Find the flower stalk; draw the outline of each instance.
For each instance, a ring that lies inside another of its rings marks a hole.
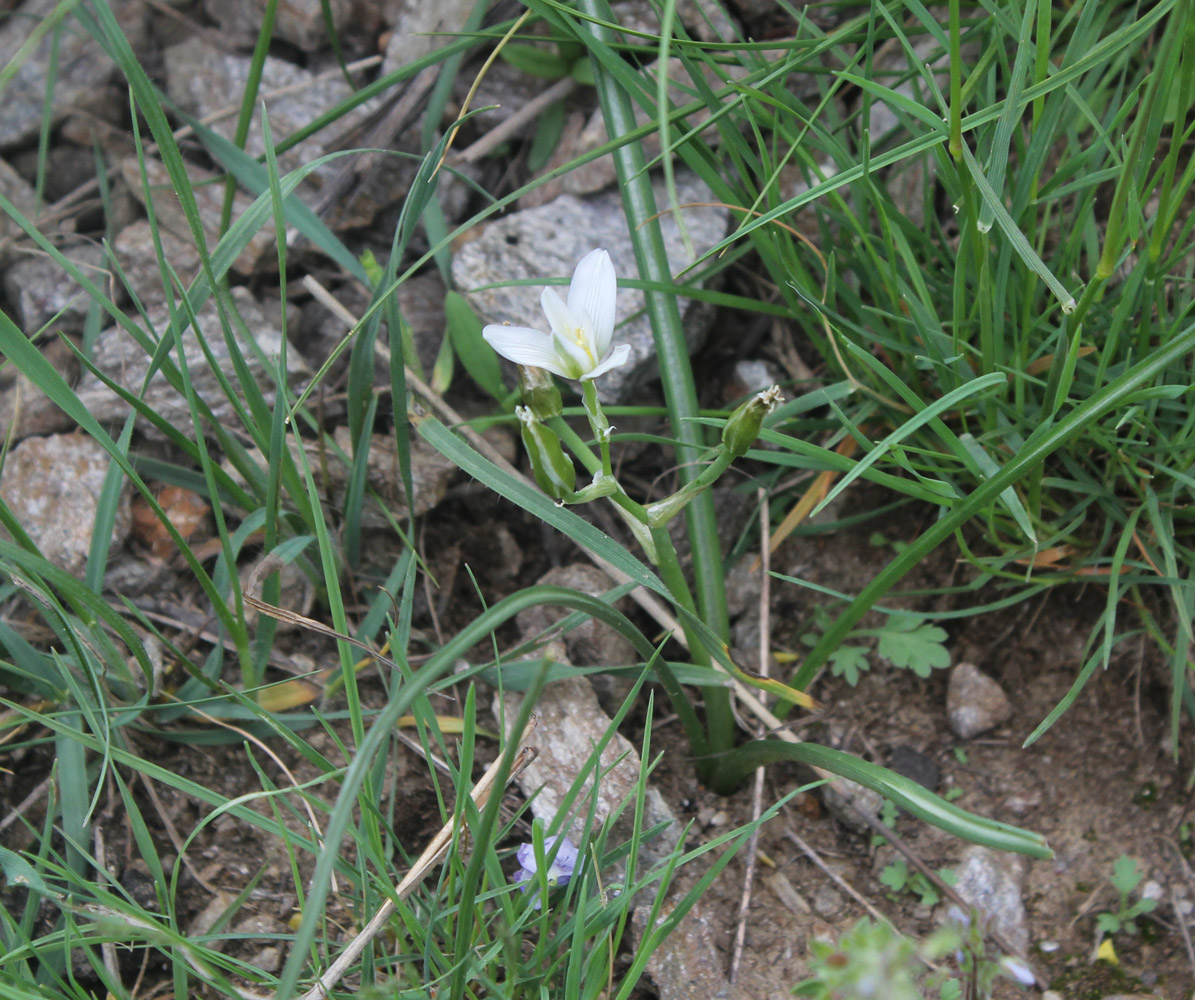
[[[677,606],[697,617],[700,610],[667,528],[668,522],[709,489],[738,457],[743,457],[755,442],[765,418],[782,401],[778,386],[757,394],[737,408],[726,422],[719,444],[705,452],[697,464],[702,467],[671,495],[647,505],[630,498],[614,474],[611,452],[614,431],[599,401],[595,379],[630,359],[628,345],[614,345],[616,278],[608,253],[594,249],[579,262],[564,300],[549,286],[540,299],[551,333],[524,327],[489,325],[482,332],[495,351],[519,365],[519,383],[524,405],[516,408],[522,439],[538,486],[560,504],[579,504],[605,498],[613,504],[660,575]],[[581,400],[596,446],[596,451],[565,421],[553,375],[580,383]],[[728,749],[734,722],[727,731],[725,713],[715,694],[707,693],[706,706],[710,750]],[[712,668],[713,653],[691,627],[684,627],[693,662]],[[577,490],[574,458],[592,476],[590,484]]]

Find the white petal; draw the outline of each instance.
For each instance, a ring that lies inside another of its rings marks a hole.
[[[554,348],[559,364],[569,369],[563,376],[569,379],[578,379],[594,366],[594,358],[584,345],[580,345],[573,339],[561,333],[557,332],[552,335]]]
[[[566,378],[575,379],[592,368],[598,359],[579,321],[553,288],[546,286],[541,297],[541,304],[552,328],[555,351],[561,364],[571,367],[570,371],[565,374]]]
[[[559,335],[563,335],[575,340],[576,333],[580,325],[570,309],[560,297],[553,287],[549,286],[544,288],[541,298],[541,305],[553,333]]]
[[[483,337],[497,353],[516,364],[542,368],[566,378],[572,377],[564,368],[556,350],[552,336],[531,328],[500,325],[486,325],[483,330]]]
[[[621,344],[614,347],[602,361],[590,371],[581,376],[582,381],[594,379],[612,369],[623,365],[629,360],[630,350],[630,344]]]
[[[577,316],[585,315],[592,322],[591,333],[593,339],[595,356],[601,358],[608,349],[614,331],[617,282],[613,266],[607,251],[602,248],[590,252],[577,264],[569,290],[567,302],[570,309]]]

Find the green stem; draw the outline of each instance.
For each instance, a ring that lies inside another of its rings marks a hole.
[[[962,154],[961,114],[962,110],[961,82],[962,64],[961,52],[959,0],[950,0],[949,9],[950,86],[950,115],[949,150],[955,162],[961,164]]]
[[[653,565],[658,565],[658,554],[648,526],[648,516],[646,508],[632,500],[619,485],[617,491],[607,496]],[[592,476],[597,477],[605,475],[602,461],[561,416],[557,415],[545,422],[559,437]]]
[[[582,384],[583,403],[600,450],[602,471],[605,476],[613,476],[612,465],[610,455],[610,440],[612,429],[604,414],[597,396],[596,387],[593,380],[585,380]]]
[[[680,512],[693,500],[714,483],[735,459],[725,447],[721,446],[710,453],[713,459],[696,478],[667,498],[647,506],[646,511],[649,525],[654,528],[663,526],[673,517]]]

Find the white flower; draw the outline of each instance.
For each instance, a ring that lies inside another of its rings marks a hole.
[[[547,334],[533,328],[487,324],[482,335],[498,354],[517,364],[545,369],[568,380],[591,380],[628,361],[630,346],[623,343],[611,348],[615,319],[616,277],[607,250],[595,249],[584,256],[575,269],[565,302],[552,287],[545,287],[541,297],[541,304],[552,332]]]

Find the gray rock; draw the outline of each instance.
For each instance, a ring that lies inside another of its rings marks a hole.
[[[616,171],[611,153],[605,154],[569,172],[561,178],[562,190],[572,194],[588,194],[603,190],[616,182]],[[588,153],[606,144],[610,139],[602,110],[598,108],[590,117],[568,152],[569,159]],[[693,85],[683,62],[678,57],[668,61],[669,99],[674,107],[684,107],[694,102]],[[703,107],[672,127],[673,142],[680,135],[705,124],[711,117],[710,109]],[[654,131],[640,140],[644,155],[649,161],[659,156],[662,149],[658,131]],[[715,92],[726,85],[713,70],[706,66],[703,81]],[[650,114],[636,103],[634,107],[635,127],[649,122]],[[706,129],[701,136],[709,145],[716,145],[721,141],[717,129]],[[645,72],[654,88],[658,74],[658,63],[649,66]],[[741,66],[726,71],[733,79],[747,75]],[[657,205],[662,208],[669,202],[657,193]],[[683,196],[678,199],[681,204],[696,200]],[[691,212],[686,209],[685,222],[689,224]],[[698,200],[709,202],[715,200],[708,196]]]
[[[0,368],[0,435],[18,441],[26,437],[68,431],[75,426],[74,422],[33,383],[25,372],[10,364]],[[42,353],[69,384],[77,378],[79,366],[63,339],[47,339],[40,345]]]
[[[666,936],[647,961],[646,971],[659,992],[660,1000],[748,1000],[746,991],[729,983],[723,970],[723,960],[711,920],[699,900],[673,931]],[[632,925],[637,948],[649,929],[650,907],[638,906],[632,913]],[[656,927],[672,917],[673,904],[665,903],[657,918]]]
[[[27,439],[13,449],[6,459],[0,484],[0,492],[15,516],[46,558],[70,574],[79,576],[86,566],[103,483],[112,461],[106,450],[92,438],[79,433]],[[111,533],[112,548],[122,545],[131,527],[130,486],[125,481]]]
[[[624,665],[634,662],[636,657],[631,645],[608,625],[593,619],[589,619],[562,637],[570,659],[575,664],[585,667]],[[537,580],[537,584],[567,587],[597,598],[613,585],[611,580],[596,567],[585,563],[575,563],[550,570]],[[529,637],[541,633],[570,613],[567,609],[548,605],[536,605],[520,613],[515,620],[522,634]],[[609,712],[615,711],[629,692],[633,682],[628,678],[597,674],[589,676],[603,709]],[[626,611],[626,599],[614,605],[620,610]]]
[[[998,932],[1017,953],[1024,954],[1028,946],[1029,930],[1022,895],[1025,873],[1025,863],[1019,856],[1005,852],[1000,852],[977,846],[967,849],[961,863],[956,868],[957,879],[954,890],[972,906],[977,908],[990,928]]]
[[[972,663],[960,662],[951,672],[947,696],[947,714],[951,729],[962,739],[970,739],[994,728],[1009,719],[1012,714],[1012,707],[1007,697],[996,681],[984,674]]]
[[[5,160],[0,160],[0,190],[26,218],[32,221],[36,215],[37,207],[35,192],[32,186]],[[0,263],[8,262],[13,257],[13,244],[27,239],[25,233],[7,213],[0,213]]]
[[[247,960],[248,964],[266,973],[275,973],[282,967],[283,951],[277,946],[270,945],[265,947]]]
[[[591,685],[581,677],[551,683],[545,687],[534,709],[539,721],[528,742],[540,748],[538,757],[516,779],[526,795],[536,795],[531,804],[532,814],[548,822],[555,817],[568,790],[582,773],[589,754],[611,726],[611,719],[602,711]],[[640,758],[632,743],[616,732],[599,758],[602,777],[595,790],[592,771],[586,775],[582,792],[573,805],[575,820],[571,829],[574,838],[579,834],[593,797],[594,823],[615,822],[613,845],[630,836],[634,810],[631,796],[638,781]],[[659,792],[649,787],[645,802],[644,829],[666,821],[670,825],[663,835],[641,844],[641,865],[650,866],[667,857],[679,841],[681,826]],[[512,726],[522,705],[523,694],[508,693],[494,704],[495,717],[508,727]],[[550,653],[557,662],[569,662],[562,647],[557,643]]]
[[[769,361],[761,359],[743,359],[735,363],[728,386],[735,398],[742,397],[764,391],[784,380],[784,374],[778,366]]]
[[[432,4],[424,0],[399,0],[392,8],[389,20],[395,27],[386,47],[382,73],[390,73],[444,46],[449,40],[442,34],[462,31],[468,17],[475,7],[475,0],[438,0]]]
[[[273,37],[277,40],[285,41],[306,52],[313,52],[330,45],[329,35],[324,23],[320,0],[288,0],[278,6],[274,26]],[[205,0],[204,7],[209,17],[220,26],[221,37],[239,48],[250,49],[255,45],[262,25],[263,3],[246,3],[241,0]],[[356,3],[352,0],[331,0],[330,6],[334,24],[341,33],[352,27],[357,19],[369,15],[369,5]]]
[[[77,20],[67,15],[60,32],[47,31],[28,53],[21,51],[36,30],[61,7],[58,0],[28,0],[15,15],[6,17],[0,24],[0,66],[15,67],[15,73],[4,88],[4,98],[0,105],[0,148],[7,149],[35,140],[42,126],[47,79],[53,46],[57,42],[57,62],[51,117],[55,123],[69,112],[78,112],[118,98],[118,89],[109,86],[115,71],[112,63],[99,44]],[[148,16],[148,7],[139,3],[117,0],[113,5],[113,13],[136,48],[143,37]]]
[[[471,303],[487,322],[504,322],[546,330],[546,321],[540,307],[541,285],[509,285],[518,279],[570,278],[578,261],[591,249],[603,246],[610,254],[617,274],[636,278],[633,247],[618,191],[583,199],[566,194],[545,205],[514,213],[480,229],[476,238],[460,247],[453,260],[453,277],[457,287],[468,290]],[[654,342],[642,292],[624,287],[618,291],[618,325],[614,341],[631,345],[630,361],[597,380],[598,393],[605,402],[626,402],[637,387],[657,374]],[[696,208],[685,212],[686,227],[698,256],[721,240],[727,230],[729,213],[723,208]],[[660,219],[671,268],[674,275],[690,264],[674,219],[667,213]],[[678,194],[681,203],[710,202],[713,196],[706,185],[692,173],[677,171]],[[695,309],[696,303],[681,300],[682,314],[691,348],[696,346],[706,332],[702,320],[709,310]],[[668,204],[662,181],[655,183],[655,196],[660,205]]]
[[[841,824],[860,834],[870,834],[873,828],[857,814],[856,809],[873,818],[878,818],[884,802],[883,797],[878,793],[857,783],[844,778],[839,778],[822,786],[822,798],[827,809]]]
[[[272,369],[267,368],[280,353],[281,337],[276,316],[270,316],[246,289],[234,287],[231,298],[244,322],[244,329],[252,332],[256,347],[241,338],[241,349],[249,369],[268,401],[274,400]],[[120,326],[100,333],[92,356],[97,369],[131,391],[141,392],[151,357],[130,333]],[[236,414],[205,356],[193,329],[189,327],[181,337],[194,391],[211,409],[215,420],[224,424],[237,424]],[[142,395],[151,408],[188,434],[194,433],[187,398],[173,387],[159,367]],[[129,406],[96,376],[86,372],[76,388],[77,395],[99,421],[122,420]],[[213,303],[209,300],[197,317],[217,367],[236,384],[231,360]],[[287,348],[288,374],[293,385],[311,373],[307,364],[293,348]],[[158,332],[167,328],[169,319],[164,306],[148,312],[149,321]],[[138,429],[152,436],[161,436],[147,421],[141,420]]]
[[[675,6],[675,16],[691,36],[703,41],[734,40],[736,36],[736,29],[726,14],[722,5],[711,0],[680,0]],[[615,0],[611,4],[614,21],[625,29],[659,35],[661,27],[658,8],[649,0]]]
[[[8,269],[4,276],[4,288],[10,302],[14,304],[17,322],[25,332],[32,334],[53,320],[53,330],[71,333],[81,333],[91,300],[86,293],[52,257],[39,253],[23,256]],[[91,281],[102,288],[107,284],[106,256],[102,247],[91,243],[80,243],[60,248],[65,256]]]
[[[428,381],[434,364],[446,333],[444,305],[445,289],[438,272],[433,270],[408,279],[399,285],[395,293],[401,316],[410,329],[417,357],[404,360]],[[313,359],[327,357],[338,347],[349,330],[341,316],[330,312],[320,303],[314,302],[304,307],[301,325],[301,335],[306,350]],[[368,292],[357,282],[352,281],[332,289],[336,299],[354,316],[363,315],[370,301]],[[327,382],[332,385],[347,368],[350,356],[346,349],[328,373]],[[383,384],[389,384],[389,362],[379,354],[375,362],[376,378]]]
[[[158,159],[150,157],[145,159],[145,173],[150,189],[154,214],[162,230],[168,231],[179,240],[193,243],[193,234],[165,167]],[[217,175],[189,164],[187,168],[209,252],[217,246],[223,198],[223,186],[217,182]],[[276,243],[272,221],[268,221],[252,238],[232,266],[233,271],[245,276],[253,275],[276,259]],[[122,178],[137,199],[144,199],[144,188],[137,159],[129,156],[120,163]],[[248,209],[252,200],[239,189],[234,199],[233,218],[237,218]]]
[[[436,450],[413,434],[410,440],[411,469],[415,516],[422,516],[439,504],[458,475],[458,468]],[[372,437],[366,472],[367,486],[375,492],[394,518],[401,522],[410,516],[398,464],[395,442],[392,435],[378,434]],[[343,508],[353,451],[350,430],[346,425],[335,428],[333,439],[337,449],[348,458],[342,460],[336,451],[315,441],[304,441],[307,458],[334,509]],[[388,528],[390,522],[376,502],[366,499],[361,512],[361,525],[367,530]],[[264,473],[268,469],[269,461],[254,450],[255,459]],[[236,482],[244,482],[229,462],[224,468]],[[293,437],[288,437],[288,446],[298,462],[298,445]]]
[[[239,105],[251,67],[251,57],[222,51],[197,36],[166,49],[167,92],[184,109],[200,117],[222,108]],[[340,74],[321,76],[280,59],[268,57],[263,65],[259,101],[265,101],[275,144],[353,94]],[[283,173],[335,149],[351,146],[340,138],[360,127],[370,113],[370,103],[356,108],[338,121],[335,126],[308,137],[278,158]],[[260,112],[256,110],[245,147],[249,155],[258,156],[264,152]],[[213,123],[210,127],[231,141],[236,129],[235,115]],[[328,178],[338,170],[335,162],[318,167],[314,176]],[[287,87],[286,93],[270,95]]]
[[[142,219],[124,228],[117,236],[113,244],[113,249],[129,288],[146,309],[163,304],[166,298],[165,285],[158,261],[149,221]],[[184,285],[189,285],[200,270],[200,256],[192,241],[175,235],[170,229],[159,228],[159,234],[165,259],[177,273]]]
[[[815,891],[812,901],[812,908],[820,916],[827,921],[832,923],[841,918],[846,909],[846,902],[842,894],[829,883],[821,883]]]
[[[96,170],[94,146],[85,147],[68,140],[51,145],[46,152],[44,168],[43,199],[47,202],[53,202],[67,195],[83,185],[95,180]],[[40,151],[34,146],[12,155],[12,165],[25,177],[36,178]]]

